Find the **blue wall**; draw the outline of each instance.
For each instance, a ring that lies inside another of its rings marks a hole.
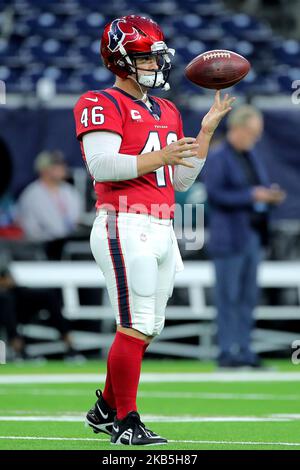
[[[60,148],[63,152],[69,165],[77,167],[82,165],[80,150],[75,135],[75,130],[72,109],[59,110],[39,109],[34,110],[22,109],[2,109],[0,111],[0,136],[7,144],[11,152],[14,163],[14,174],[12,188],[14,193],[18,194],[35,176],[33,170],[33,162],[38,152],[45,148],[52,149]],[[289,218],[300,219],[300,110],[295,106],[296,110],[278,111],[265,111],[265,131],[263,139],[257,146],[257,150],[266,163],[272,180],[278,183],[287,191],[288,195],[286,202],[276,210],[276,216],[280,218]],[[185,131],[185,135],[196,135],[200,125],[202,117],[201,113],[182,109]]]

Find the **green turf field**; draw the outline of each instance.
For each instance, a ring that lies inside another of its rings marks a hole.
[[[139,391],[138,405],[143,420],[149,427],[170,440],[166,446],[155,446],[155,449],[254,449],[300,450],[300,367],[284,361],[269,362],[273,369],[268,372],[217,372],[213,364],[194,361],[149,361],[144,362],[142,382]],[[111,446],[108,437],[103,434],[96,435],[84,425],[84,414],[95,401],[94,390],[103,385],[105,366],[103,362],[92,361],[81,365],[53,362],[42,365],[34,364],[0,365],[0,449],[88,449],[97,450],[128,449],[123,446]],[[99,384],[96,374],[100,374]]]

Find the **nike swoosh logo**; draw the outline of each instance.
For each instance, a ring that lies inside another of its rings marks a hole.
[[[104,419],[107,419],[108,417],[108,412],[107,414],[103,413],[103,412],[97,403],[97,407],[101,415]]]
[[[119,427],[117,426],[113,426],[114,431],[118,433],[119,431]]]
[[[92,98],[87,97],[84,99],[89,100],[94,102],[98,102],[98,97]]]

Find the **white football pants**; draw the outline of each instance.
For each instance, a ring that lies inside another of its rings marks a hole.
[[[104,275],[112,307],[115,314],[117,325],[135,329],[148,336],[159,335],[163,328],[165,319],[165,310],[168,299],[172,294],[179,251],[171,220],[158,219],[155,217],[144,214],[106,212],[108,211],[100,209],[93,225],[90,241],[93,255]]]

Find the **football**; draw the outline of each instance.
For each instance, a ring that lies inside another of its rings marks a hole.
[[[185,68],[185,76],[195,84],[208,89],[222,89],[230,87],[237,83],[245,77],[249,71],[251,66],[248,60],[242,56],[232,51],[224,50],[212,50],[201,54],[194,58]]]

